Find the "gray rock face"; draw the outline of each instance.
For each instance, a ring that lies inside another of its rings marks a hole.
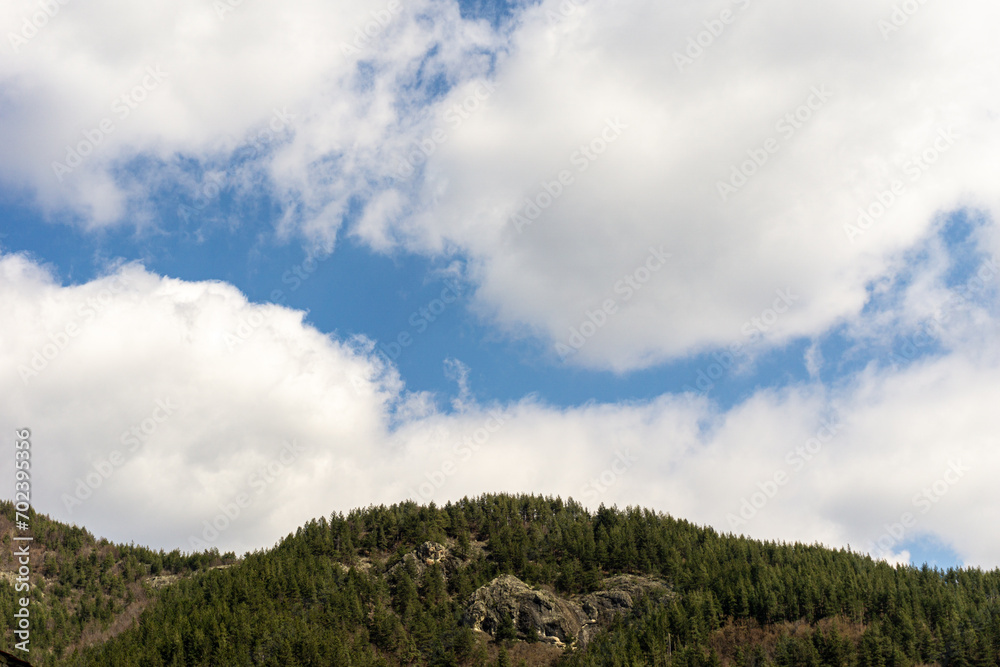
[[[495,637],[505,623],[511,623],[519,638],[526,638],[534,633],[541,640],[561,647],[574,640],[581,649],[602,628],[607,626],[616,615],[630,611],[636,597],[641,594],[670,595],[666,587],[650,579],[628,575],[622,575],[605,580],[606,589],[575,599],[564,598],[547,591],[533,589],[512,575],[502,575],[473,593],[466,605],[463,619],[466,625]]]
[[[405,568],[408,560],[412,560],[415,565],[415,569],[418,576],[422,575],[427,568],[435,564],[439,564],[445,569],[446,575],[454,571],[459,565],[458,559],[454,557],[446,546],[439,543],[427,541],[417,547],[389,568],[387,572],[392,573],[401,568]]]
[[[580,605],[543,590],[534,590],[512,575],[503,575],[474,592],[467,604],[464,619],[465,623],[474,629],[484,631],[495,637],[499,629],[509,619],[518,635],[524,637],[534,631],[540,639],[558,644],[565,643],[568,638],[574,638],[587,619]]]
[[[434,563],[443,561],[448,555],[448,549],[443,545],[438,543],[427,541],[417,547],[415,552],[417,557],[426,565],[430,565]]]
[[[630,611],[636,598],[644,594],[668,593],[666,587],[662,584],[647,578],[629,575],[619,575],[604,580],[602,590],[584,596],[581,600],[582,607],[589,617],[603,624],[608,624],[616,614]]]

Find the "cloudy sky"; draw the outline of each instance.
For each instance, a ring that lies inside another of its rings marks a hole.
[[[34,507],[114,540],[165,548],[243,550],[267,547],[308,519],[373,503],[445,501],[486,492],[531,492],[574,497],[589,507],[642,505],[727,532],[853,548],[896,562],[1000,567],[1000,503],[994,478],[1000,469],[999,198],[1000,45],[993,34],[1000,7],[984,0],[847,0],[834,4],[786,0],[388,0],[148,0],[9,0],[0,14],[0,373],[2,433],[32,429]],[[13,455],[0,461],[0,475],[12,478]]]

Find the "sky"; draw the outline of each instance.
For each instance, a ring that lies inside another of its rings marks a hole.
[[[0,431],[32,430],[32,506],[112,540],[169,549],[245,552],[268,547],[311,518],[407,499],[438,504],[495,491],[573,497],[588,507],[640,505],[728,533],[853,549],[897,564],[1000,567],[1000,501],[993,482],[1000,463],[999,179],[1000,49],[992,33],[1000,8],[983,0],[849,0],[829,5],[792,0],[646,1],[303,0],[151,0],[139,6],[115,0],[11,0],[0,8],[0,368]],[[14,476],[12,456],[0,460],[0,475]]]

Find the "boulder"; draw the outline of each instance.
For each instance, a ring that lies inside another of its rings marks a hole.
[[[584,596],[581,600],[582,606],[588,617],[597,621],[603,625],[609,624],[615,615],[630,611],[636,599],[643,595],[664,595],[669,593],[668,589],[661,583],[648,578],[631,575],[619,575],[605,579],[602,583],[602,589]]]
[[[468,626],[496,637],[498,630],[507,622],[511,623],[519,638],[527,638],[533,634],[535,638],[552,643],[565,643],[569,640],[575,639],[579,630],[587,619],[579,604],[559,597],[547,591],[532,589],[513,575],[502,575],[473,593],[466,606],[464,621]]]
[[[476,630],[485,632],[496,638],[499,631],[508,624],[520,639],[534,638],[561,647],[573,641],[582,649],[598,631],[608,626],[617,615],[631,610],[636,599],[643,594],[667,596],[671,593],[662,583],[642,577],[621,575],[605,580],[603,589],[578,598],[565,598],[545,590],[533,589],[512,575],[501,575],[472,594],[467,602],[463,618],[464,623]]]

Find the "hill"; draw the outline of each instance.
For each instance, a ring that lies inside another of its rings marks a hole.
[[[32,664],[81,666],[268,665],[740,665],[1000,665],[1000,571],[893,567],[860,554],[810,545],[763,542],[717,532],[643,508],[601,508],[592,514],[572,500],[535,496],[487,495],[438,507],[406,503],[362,509],[313,520],[271,548],[236,560],[232,554],[169,554],[94,540],[88,533],[37,517],[32,525],[49,525],[36,542],[45,564],[36,574],[37,630],[32,636]],[[5,618],[13,619],[14,588],[4,582],[0,592]],[[153,577],[167,572],[175,578],[158,588]],[[14,645],[8,630],[5,649]]]

